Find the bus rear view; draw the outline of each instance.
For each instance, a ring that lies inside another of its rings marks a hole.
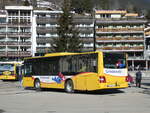
[[[123,88],[128,87],[128,84],[126,80],[127,78],[127,73],[128,73],[127,71],[126,56],[124,53],[103,53],[103,62],[104,66],[103,64],[104,68],[103,66],[104,71],[103,69],[104,72],[103,72],[105,76],[104,77],[100,76],[100,81],[102,84],[100,85],[104,85],[103,88]]]

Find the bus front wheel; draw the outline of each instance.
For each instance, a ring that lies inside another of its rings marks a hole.
[[[67,80],[65,84],[65,91],[68,93],[73,93],[74,91],[74,86],[72,80]]]
[[[41,91],[41,87],[40,80],[36,79],[34,83],[34,87],[37,91]]]

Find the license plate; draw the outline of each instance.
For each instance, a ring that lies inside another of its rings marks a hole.
[[[112,85],[107,85],[107,87],[115,87],[117,85],[115,84],[110,84]]]

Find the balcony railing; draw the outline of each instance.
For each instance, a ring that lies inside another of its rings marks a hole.
[[[25,37],[31,37],[31,32],[15,32],[17,33],[13,32],[12,33],[8,32],[7,35],[8,33],[8,37],[19,37],[17,36]]]
[[[7,45],[7,42],[3,41],[0,41],[0,45],[2,46],[3,44],[4,46]]]
[[[8,23],[8,27],[19,27],[17,26],[24,27],[30,27],[31,25],[31,23],[26,22],[22,22],[18,23],[20,22],[16,22],[14,23]]]
[[[7,56],[7,52],[0,52],[0,57],[6,57]]]
[[[144,50],[144,46],[130,47],[109,47],[103,46],[105,47],[99,47],[96,49],[107,50]]]
[[[143,31],[144,33],[144,28],[100,28],[96,29],[96,32],[130,32],[139,31]]]
[[[31,46],[31,42],[27,41],[29,42],[23,42],[11,41],[6,41],[8,42],[4,41],[1,41],[0,43],[1,47],[2,45],[7,46],[5,45],[14,46],[20,46],[18,45],[25,46]]]
[[[46,42],[44,43],[48,42],[52,42],[53,38],[49,37],[50,38],[46,37],[48,38],[43,37],[45,38],[36,38],[38,44],[39,43],[44,42],[42,43]]]
[[[40,33],[46,33],[53,32],[57,32],[57,29],[56,28],[44,27],[37,27],[37,32]]]
[[[106,37],[102,37],[100,38],[96,38],[96,41],[99,42],[115,42],[113,41],[118,42],[116,41],[121,42],[143,42],[144,40],[144,38],[138,37],[112,37],[110,38]]]
[[[31,33],[30,32],[28,33],[19,33],[20,37],[22,37],[26,38],[27,36],[27,38],[30,37],[31,37]]]
[[[144,40],[144,38],[138,37],[114,37],[110,38],[106,37],[101,37],[103,38],[95,38],[98,40]]]
[[[0,27],[6,27],[7,24],[5,23],[0,23]]]
[[[15,51],[13,52],[0,52],[0,56],[3,57],[30,57],[31,56],[31,52],[29,51],[17,51],[19,52]]]
[[[28,46],[29,45],[30,47],[31,43],[32,42],[16,42],[11,41],[7,42],[7,45],[19,45]]]
[[[46,17],[41,17],[36,19],[37,23],[41,24],[44,23],[42,24],[50,22],[51,23],[57,23],[58,21],[59,20],[55,18],[55,19],[50,18]]]
[[[51,48],[49,47],[50,48],[44,47],[42,48],[38,47],[37,49],[37,53],[46,53],[50,52]]]
[[[98,18],[97,20],[96,18],[96,23],[101,24],[109,24],[107,23],[112,24],[113,22],[113,24],[117,23],[116,24],[120,23],[129,24],[129,23],[136,24],[143,24],[147,22],[146,20],[142,18],[140,18],[136,19],[138,18],[134,19],[120,18],[116,19],[118,18]]]

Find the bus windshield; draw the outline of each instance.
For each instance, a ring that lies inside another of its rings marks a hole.
[[[121,54],[120,52],[120,54],[116,53],[104,53],[104,59],[103,57],[104,61],[104,68],[116,69],[121,68],[126,68],[126,59],[125,54]]]
[[[0,72],[5,71],[13,71],[14,69],[14,64],[0,64]]]

